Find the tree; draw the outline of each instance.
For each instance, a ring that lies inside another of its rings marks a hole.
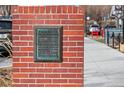
[[[97,20],[97,22],[100,26],[104,23],[103,20],[104,17],[109,15],[111,11],[111,7],[113,6],[107,5],[89,5],[91,6],[87,6],[87,11],[86,9],[87,13],[87,16],[90,16],[92,20],[93,18],[96,22]]]
[[[11,6],[9,5],[0,5],[0,15],[4,17],[5,16],[10,16],[11,14]]]

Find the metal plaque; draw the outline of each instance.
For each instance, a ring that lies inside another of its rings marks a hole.
[[[62,30],[62,27],[56,27],[52,26],[54,27],[44,26],[46,27],[37,27],[35,30],[35,61],[58,61],[56,62],[61,61],[61,50],[60,52],[61,48],[61,40],[62,32],[61,34]]]

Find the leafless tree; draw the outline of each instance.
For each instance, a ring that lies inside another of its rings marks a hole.
[[[3,16],[10,16],[11,14],[11,6],[9,5],[0,5],[0,15]]]
[[[99,15],[100,16],[104,16],[108,14],[110,14],[111,8],[111,6],[109,5],[91,5],[87,6],[87,15],[91,16],[93,18],[97,19]]]

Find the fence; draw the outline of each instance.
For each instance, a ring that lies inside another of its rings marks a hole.
[[[110,29],[105,29],[104,35],[105,33],[104,38],[105,45],[106,43],[109,47],[110,46],[114,48],[119,48],[120,50],[120,43],[122,39],[122,35],[123,37],[122,33],[122,29],[118,28],[108,28]]]

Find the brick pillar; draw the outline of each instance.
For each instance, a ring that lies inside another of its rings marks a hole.
[[[83,85],[83,78],[84,50],[84,9],[83,9],[78,6],[17,6],[13,8],[13,14],[12,12],[13,18],[13,27],[12,31],[13,41],[13,72],[12,76],[13,78],[12,85],[16,87],[82,87]],[[40,62],[38,63],[34,62],[34,27],[37,26],[44,26],[43,25],[48,26],[46,25],[53,26],[63,26],[63,41],[62,39],[63,44],[62,49],[63,47],[62,55],[63,53],[63,62],[59,63],[53,63],[55,62],[50,63],[44,62],[46,63]]]

